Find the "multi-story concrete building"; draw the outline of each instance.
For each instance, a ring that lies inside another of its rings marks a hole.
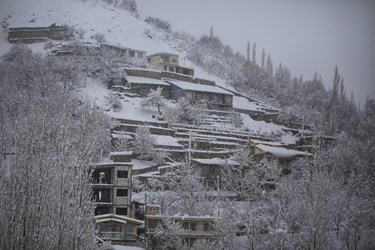
[[[156,69],[185,75],[194,76],[194,70],[191,68],[183,67],[179,65],[179,55],[175,54],[168,53],[162,52],[164,53],[158,53],[148,56],[150,64]]]
[[[96,204],[95,215],[114,214],[128,216],[130,215],[131,197],[132,164],[131,159],[132,152],[112,152],[110,156],[111,161],[109,162],[95,164],[92,177],[93,187],[93,200]]]

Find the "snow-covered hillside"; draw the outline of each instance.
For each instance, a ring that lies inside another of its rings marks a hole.
[[[148,54],[160,51],[173,52],[177,52],[169,45],[156,39],[150,39],[143,33],[147,29],[152,29],[149,25],[123,9],[119,9],[112,6],[107,5],[100,1],[65,0],[63,1],[39,0],[2,0],[0,4],[0,21],[6,20],[9,24],[8,28],[15,27],[31,27],[48,26],[55,22],[62,25],[66,24],[75,28],[80,28],[86,30],[85,38],[89,38],[92,35],[98,33],[104,34],[106,39],[111,43],[135,49],[147,49]],[[2,30],[1,41],[1,48],[6,40],[6,33]]]
[[[193,64],[186,56],[187,52],[180,49],[176,41],[166,39],[167,35],[163,31],[157,30],[149,24],[130,13],[125,10],[106,4],[101,1],[93,1],[71,0],[60,1],[42,0],[1,0],[0,16],[0,20],[8,24],[7,28],[18,27],[33,27],[48,26],[54,23],[61,25],[65,24],[75,28],[85,30],[84,39],[88,41],[93,34],[103,34],[108,43],[125,47],[142,50],[146,51],[148,55],[161,51],[179,54],[180,58],[180,64],[189,67],[194,68],[196,77],[215,81],[216,85],[231,91],[237,93],[235,89],[227,84],[225,80],[209,74],[201,68]],[[108,92],[103,84],[93,79],[89,79],[87,86],[81,90],[82,96],[92,99],[99,106],[108,112],[112,117],[117,118],[132,119],[146,121],[152,121],[157,113],[155,110],[148,110],[141,107],[140,102],[141,98],[129,98],[125,97],[121,100],[123,108],[120,112],[115,112],[107,107],[106,99]],[[276,124],[253,120],[247,115],[242,115],[244,127],[250,131],[262,134],[272,134],[282,132],[282,127]],[[0,35],[0,55],[9,50],[11,44],[7,42],[7,29],[2,29]],[[45,53],[44,47],[44,43],[28,44],[35,51]],[[145,34],[152,33],[152,37]],[[172,102],[168,105],[173,106]]]

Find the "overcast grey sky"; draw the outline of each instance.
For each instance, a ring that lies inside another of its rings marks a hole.
[[[180,31],[186,31],[197,37],[209,33],[210,26],[214,26],[214,33],[240,53],[245,54],[247,41],[256,42],[259,56],[262,48],[271,55],[275,66],[280,62],[288,66],[295,76],[304,75],[304,79],[311,79],[315,71],[320,73],[326,86],[330,87],[332,82],[334,66],[338,65],[340,73],[344,78],[347,94],[353,89],[357,101],[364,101],[367,95],[375,98],[375,0],[234,0],[190,0],[186,1],[170,0],[137,0],[139,11],[142,19],[149,15],[160,17],[171,22],[173,30]]]

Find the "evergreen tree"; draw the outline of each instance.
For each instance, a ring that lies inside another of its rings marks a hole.
[[[253,64],[256,64],[256,43],[253,44],[253,49],[252,60]]]
[[[247,47],[247,60],[246,61],[247,63],[250,62],[250,43],[248,40]]]
[[[267,56],[266,69],[267,74],[269,77],[273,77],[273,64],[271,58],[271,56],[269,55]]]
[[[262,52],[261,65],[262,69],[265,69],[265,58],[266,56],[264,48],[263,47]]]

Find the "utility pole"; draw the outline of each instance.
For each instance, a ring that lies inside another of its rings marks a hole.
[[[221,216],[220,205],[220,177],[218,174],[217,179],[217,185],[218,201],[218,214],[219,218]]]
[[[192,139],[192,132],[190,128],[189,135],[189,149],[188,156],[189,166],[191,166],[191,150],[192,144],[191,146],[192,141],[191,143]]]

